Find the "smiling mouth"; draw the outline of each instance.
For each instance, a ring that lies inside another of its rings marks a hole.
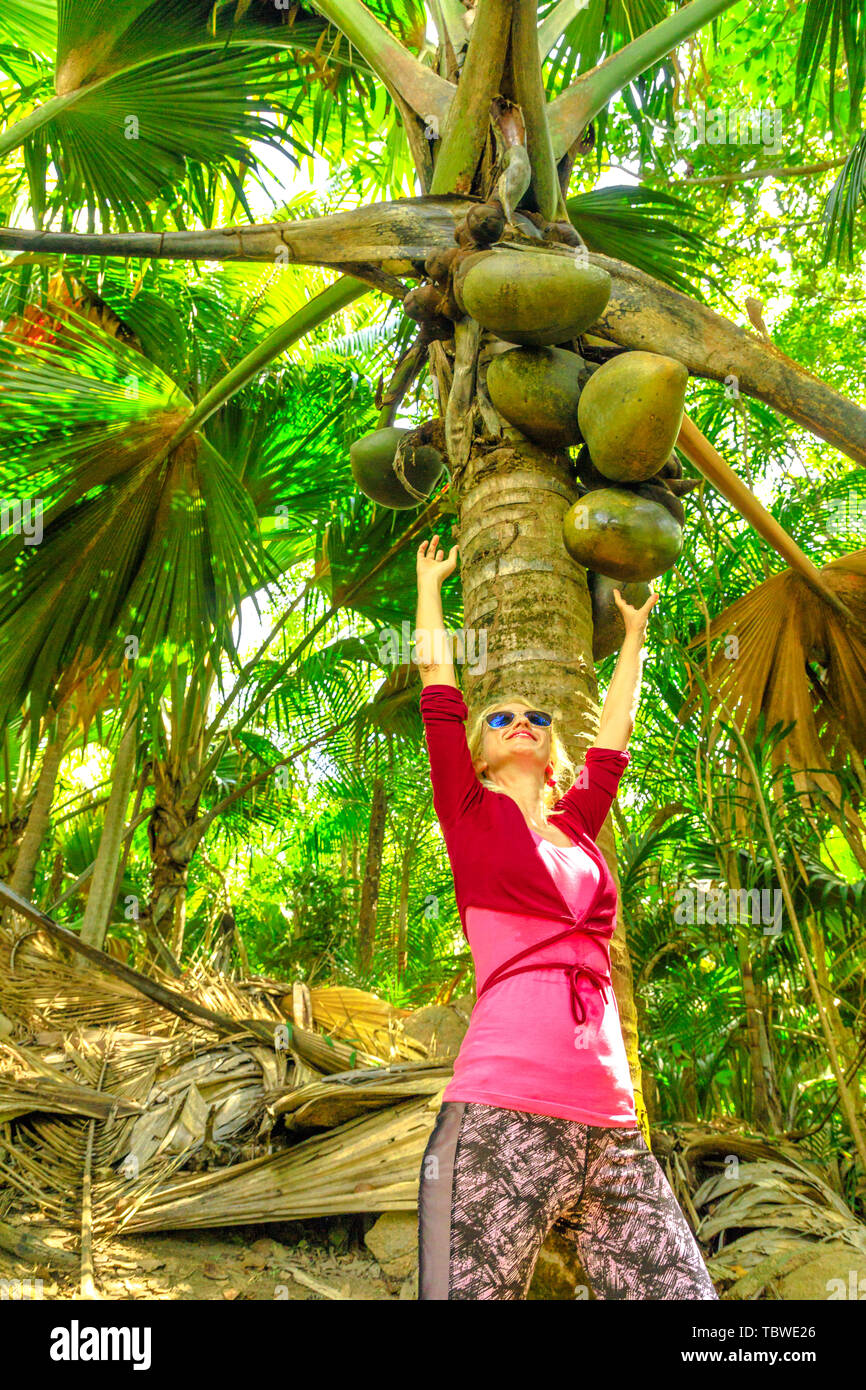
[[[510,740],[515,738],[524,737],[529,739],[535,742],[535,736],[527,731],[521,730],[509,736]]]

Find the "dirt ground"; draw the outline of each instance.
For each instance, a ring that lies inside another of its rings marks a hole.
[[[409,1279],[402,1287],[384,1279],[380,1267],[362,1241],[364,1229],[374,1218],[352,1217],[339,1221],[313,1221],[116,1237],[108,1245],[97,1245],[93,1256],[98,1295],[107,1300],[312,1300],[393,1301],[416,1296]],[[55,1302],[80,1298],[77,1260],[68,1273],[29,1264],[0,1249],[0,1298],[38,1297]],[[77,1253],[76,1235],[6,1214],[5,1221],[19,1230],[37,1233],[45,1243]]]

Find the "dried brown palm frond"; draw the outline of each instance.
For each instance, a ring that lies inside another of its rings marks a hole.
[[[359,1042],[367,1051],[390,1061],[427,1058],[427,1048],[403,1032],[402,1022],[412,1011],[399,1009],[369,992],[347,987],[329,987],[309,990],[314,1023],[330,1035]],[[284,996],[283,1006],[287,1013],[291,1014],[291,996]]]
[[[771,577],[717,615],[707,630],[691,640],[689,648],[708,648],[708,660],[701,675],[715,701],[723,704],[747,739],[754,734],[761,713],[767,729],[780,722],[794,727],[773,753],[778,763],[783,759],[792,768],[798,791],[823,790],[835,803],[839,788],[829,772],[842,766],[853,748],[856,760],[866,755],[866,553],[865,549],[835,560],[820,570],[822,580],[854,616],[855,624],[848,623],[819,595],[802,575],[789,569]],[[697,681],[677,717],[684,722],[700,695]]]
[[[717,1254],[706,1261],[712,1277],[736,1281],[728,1290],[728,1297],[755,1297],[775,1278],[791,1273],[803,1263],[815,1259],[830,1243],[851,1247],[852,1259],[866,1257],[866,1227],[818,1175],[789,1160],[765,1160],[726,1166],[725,1171],[706,1180],[694,1195],[695,1208],[710,1208],[697,1230],[702,1241],[721,1240]],[[732,1241],[724,1240],[729,1232],[738,1233]]]
[[[793,1141],[746,1132],[741,1121],[732,1118],[704,1123],[680,1122],[664,1132],[653,1131],[653,1151],[665,1168],[670,1183],[704,1248],[708,1270],[726,1299],[751,1299],[763,1295],[781,1297],[773,1283],[822,1258],[843,1270],[866,1259],[866,1227],[848,1207],[839,1192],[833,1190],[814,1161]]]
[[[452,1069],[417,1062],[344,1074],[297,1086],[287,1057],[253,1045],[203,1045],[184,1022],[175,1040],[92,1029],[65,1034],[62,1047],[26,1048],[0,1043],[0,1105],[5,1098],[2,1083],[4,1053],[14,1058],[32,1085],[9,1094],[18,1109],[0,1169],[8,1186],[66,1228],[77,1225],[90,1115],[96,1120],[92,1163],[93,1230],[101,1240],[123,1223],[138,1228],[138,1211],[149,1212],[146,1229],[160,1225],[233,1224],[244,1219],[236,1202],[247,1189],[242,1174],[274,1162],[276,1177],[261,1173],[250,1192],[269,1193],[260,1219],[290,1219],[302,1206],[308,1216],[342,1211],[408,1209],[407,1172],[419,1167],[425,1131],[413,1122],[406,1157],[397,1112],[411,1102],[436,1097],[447,1083]],[[302,1160],[301,1190],[284,1177],[286,1144],[304,1131],[345,1129],[358,1121],[375,1120],[385,1110],[395,1118],[362,1134],[351,1132],[350,1152],[317,1180]],[[179,1211],[174,1205],[180,1168],[201,1167],[195,1156],[208,1159],[214,1190],[213,1204],[198,1217],[185,1207],[185,1186]],[[226,1174],[239,1174],[242,1181],[226,1183]],[[282,1112],[288,1119],[272,1134]],[[172,1200],[163,1210],[164,1193]]]
[[[34,1112],[79,1115],[105,1120],[113,1111],[120,1115],[139,1114],[144,1108],[137,1103],[108,1096],[92,1087],[62,1076],[39,1051],[6,1041],[0,1043],[0,1123]]]
[[[306,986],[272,982],[236,984],[199,966],[180,979],[143,976],[83,944],[17,895],[10,895],[18,910],[25,907],[37,929],[0,930],[0,1012],[22,1040],[0,1042],[0,1122],[5,1123],[0,1182],[55,1222],[103,1240],[122,1223],[136,1229],[244,1222],[252,1209],[264,1220],[362,1210],[412,1209],[420,1159],[436,1113],[424,1107],[446,1084],[452,1069],[429,1065],[423,1045],[402,1037],[402,1012],[359,990],[320,990],[313,1001]],[[196,1170],[208,1165],[203,1198],[187,1203]],[[324,1129],[330,1148],[309,1150],[303,1133]],[[69,956],[85,953],[91,968],[78,971]],[[317,1174],[308,1166],[321,1158],[330,1167]],[[349,1136],[345,1152],[338,1136]]]
[[[320,1022],[326,1027],[328,1021],[334,1022],[341,1020],[358,1024],[362,1022],[373,1027],[387,1028],[394,1021],[408,1016],[411,1011],[398,1008],[366,991],[354,988],[339,986],[311,988],[310,993],[314,1015],[321,1015]]]
[[[362,1116],[280,1152],[204,1174],[174,1177],[127,1212],[125,1197],[118,1199],[116,1214],[122,1229],[133,1231],[197,1228],[289,1220],[354,1212],[413,1211],[416,1207],[421,1160],[438,1110],[439,1094],[406,1101],[370,1115]]]
[[[78,972],[53,941],[41,934],[0,930],[0,1008],[8,1018],[23,1025],[31,1032],[56,1035],[87,1027],[114,1028],[166,1037],[176,1032],[179,1020],[155,1002],[146,998],[126,982],[98,971]]]
[[[11,929],[0,929],[0,1009],[10,1020],[22,1022],[32,1031],[94,1026],[170,1036],[178,1027],[178,1014],[206,1040],[213,1040],[214,1030],[223,1037],[253,1034],[260,1044],[282,1046],[316,1075],[343,1071],[356,1065],[369,1066],[392,1059],[288,1023],[270,995],[263,995],[251,1017],[248,994],[223,977],[196,966],[179,982],[154,970],[149,978],[80,943],[77,938],[27,903],[28,916],[45,923],[46,934],[29,930],[19,937]],[[78,971],[63,956],[67,944],[99,965],[96,970]],[[0,897],[23,906],[25,902],[0,883]],[[278,1038],[281,1030],[288,1032],[283,1042]]]
[[[108,1029],[77,1030],[73,1027],[61,1036],[60,1043],[18,1049],[7,1043],[0,1048],[0,1053],[20,1053],[27,1058],[34,1081],[30,1112],[15,1123],[6,1147],[3,1175],[10,1187],[63,1225],[73,1227],[77,1224],[90,1121],[84,1117],[90,1110],[74,1115],[52,1113],[55,1095],[74,1086],[112,1102],[107,1114],[97,1118],[91,1168],[98,1175],[109,1162],[118,1132],[125,1131],[141,1117],[154,1084],[160,1053],[172,1040],[145,1037],[136,1043],[129,1034],[119,1035]],[[44,1093],[45,1105],[39,1103]]]
[[[327,1035],[323,1038],[292,1026],[292,995],[285,992],[285,983],[267,982],[259,989],[253,980],[240,985],[198,963],[187,969],[181,982],[153,967],[150,975],[155,983],[193,998],[198,1004],[239,1024],[239,1033],[250,1016],[268,1025],[275,1038],[282,1025],[289,1023],[288,1048],[318,1074],[397,1060],[426,1059],[427,1048],[402,1032],[402,1019],[406,1014],[367,992],[341,988],[312,990],[312,1027]],[[157,1001],[145,997],[133,983],[101,970],[78,971],[67,958],[62,944],[41,932],[0,930],[0,1009],[8,1018],[26,1023],[27,1028],[47,1031],[77,1027],[112,1027],[135,1033],[171,1036],[178,1028],[178,1018]],[[202,1029],[202,1040],[213,1035]]]
[[[402,1063],[387,1071],[380,1070],[348,1073],[341,1077],[328,1077],[269,1099],[269,1113],[275,1117],[282,1115],[286,1129],[293,1132],[334,1127],[358,1116],[416,1096],[431,1096],[441,1091],[452,1073],[452,1066],[419,1061],[415,1063]]]

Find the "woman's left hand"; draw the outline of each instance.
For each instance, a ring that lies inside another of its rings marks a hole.
[[[620,589],[613,589],[613,597],[622,616],[626,632],[641,636],[645,633],[650,612],[660,598],[659,593],[653,592],[642,607],[638,609],[627,603],[623,598]]]

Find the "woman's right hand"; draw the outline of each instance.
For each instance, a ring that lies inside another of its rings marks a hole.
[[[433,581],[439,588],[443,581],[455,571],[457,562],[458,544],[452,546],[446,559],[441,548],[437,550],[439,535],[435,534],[431,542],[421,541],[417,553],[417,583]]]

